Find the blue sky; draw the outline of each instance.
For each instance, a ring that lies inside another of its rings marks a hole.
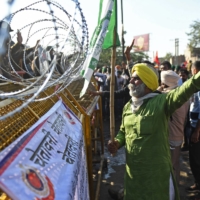
[[[164,56],[168,51],[174,54],[175,48],[175,38],[179,38],[179,54],[183,54],[188,42],[188,37],[185,33],[190,31],[189,27],[192,22],[196,20],[200,19],[199,9],[200,7],[200,0],[147,0],[143,1],[139,0],[123,0],[124,16],[124,30],[128,31],[125,37],[125,45],[129,45],[131,43],[133,36],[143,34],[150,33],[150,50],[149,55],[152,56],[154,51],[158,51],[158,56]],[[98,0],[87,0],[87,4],[81,3],[84,12],[85,9],[85,15],[89,25],[96,21],[97,21],[97,16],[95,20],[95,15],[98,15]],[[118,0],[118,29],[120,29],[121,19],[121,0]],[[87,8],[90,6],[90,10]]]
[[[127,33],[125,36],[126,45],[130,44],[134,36],[142,34],[150,33],[150,50],[149,54],[151,58],[154,52],[158,51],[158,56],[164,56],[168,51],[174,54],[175,48],[175,38],[179,38],[179,54],[184,54],[188,41],[188,37],[185,33],[190,31],[189,27],[192,22],[196,20],[200,19],[199,9],[200,7],[200,0],[147,0],[143,1],[139,0],[123,0],[124,16],[124,29]],[[98,14],[99,6],[99,0],[79,0],[80,4],[86,19],[88,25],[90,37],[97,23]],[[17,16],[15,17],[16,21],[12,23],[12,28],[15,30],[27,24],[29,20],[36,18],[35,14],[30,13],[30,15],[24,12],[21,12],[21,18],[17,19]],[[27,5],[33,2],[33,0],[15,0],[15,4],[12,8],[12,11],[25,5]],[[73,10],[69,5],[72,1],[70,0],[57,0],[60,4],[64,6],[67,11],[70,12]],[[1,2],[0,15],[1,18],[8,10],[7,4],[7,0],[4,0]],[[120,34],[121,24],[121,0],[117,0],[118,2],[118,31]],[[44,3],[41,8],[47,7]],[[64,16],[62,19],[65,20]]]

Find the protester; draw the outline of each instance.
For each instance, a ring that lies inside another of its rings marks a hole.
[[[119,90],[123,88],[124,86],[124,78],[122,76],[122,71],[121,70],[117,70],[116,75],[117,73],[116,79],[117,83],[116,81],[117,85],[117,89]]]
[[[130,99],[132,97],[130,97],[128,85],[127,86],[122,88],[123,89],[117,90],[114,91],[114,95],[115,99],[122,98],[124,98],[125,101],[123,102],[127,103]],[[91,91],[91,90],[87,92],[91,95],[97,96],[99,95],[103,97],[109,97],[110,95],[110,91]],[[159,77],[158,71],[153,67],[153,63],[150,63],[152,62],[145,60],[147,61],[136,62],[138,63],[142,63],[146,65],[156,73],[157,77]],[[132,65],[133,67],[133,64]]]
[[[115,82],[115,86],[114,97],[115,99],[120,98],[124,98],[124,105],[130,98],[128,86],[121,88],[123,89],[118,90],[118,88],[116,86],[116,80]],[[133,40],[130,46],[127,46],[125,51],[125,55],[127,60],[126,73],[130,75],[129,72],[133,65],[133,63],[131,59],[130,52],[133,46],[134,42],[134,40]],[[100,95],[104,98],[104,97],[109,98],[110,96],[110,91],[93,91],[89,90],[88,93],[95,96]],[[115,73],[117,70],[121,70],[121,66],[120,65],[116,65],[115,68]],[[107,79],[107,84],[109,88],[110,86],[110,77],[111,79],[110,75]],[[124,63],[122,64],[123,68],[124,68]]]
[[[127,71],[124,67],[122,70],[122,75],[121,75],[124,80],[123,86],[125,87],[126,86],[129,84],[130,77],[131,76],[127,75]]]
[[[128,65],[123,61],[122,60],[121,67],[121,68],[123,72],[122,74],[123,74],[125,79],[129,78],[127,79],[131,78],[130,77]],[[125,53],[126,57],[128,56],[126,55],[128,53],[130,54],[130,52],[127,52],[126,53],[126,54]]]
[[[180,69],[178,73],[180,77],[180,79],[178,81],[178,86],[182,85],[187,79],[188,81],[189,76],[189,72],[185,69]]]
[[[170,63],[171,62],[165,61],[161,63],[160,69],[161,71],[168,70],[172,70],[172,67]]]
[[[190,75],[191,73],[192,61],[193,60],[190,60],[186,67],[187,67],[187,71],[188,71]]]
[[[10,40],[11,37],[9,33],[13,31],[8,23],[4,21],[0,21],[0,37],[4,38],[3,37],[3,34],[7,34],[7,36],[5,36],[3,41],[2,46],[4,50],[1,54],[0,57],[0,74],[3,75],[4,78],[9,78],[10,80],[12,76],[11,73],[12,69],[9,63],[8,57],[7,52],[8,54],[8,47]],[[11,49],[11,54],[14,54],[19,50],[21,42],[22,42],[22,38],[20,33],[18,33],[17,38],[17,44],[12,45],[10,51]]]
[[[197,196],[196,195],[195,200],[200,200],[200,92],[198,92],[193,95],[193,101],[191,104],[190,109],[190,113],[191,133],[190,138],[189,153],[189,157],[191,170],[195,180],[195,184],[191,186],[188,188],[187,189],[188,192],[193,192],[197,191],[199,192]],[[197,77],[200,73],[200,61],[196,61],[193,65],[191,69],[193,75],[198,74]]]
[[[174,70],[178,75],[179,70],[180,72],[181,66],[179,65],[175,65],[175,70]]]
[[[180,174],[180,154],[181,146],[183,142],[184,128],[189,107],[189,101],[187,101],[179,108],[170,116],[169,125],[169,140],[171,156],[172,165],[175,177],[178,184],[179,184]],[[161,74],[161,79],[162,87],[161,85],[162,91],[163,93],[167,93],[174,89],[178,87],[178,80],[181,78],[174,71],[170,70],[166,71],[162,71]]]
[[[154,64],[147,60],[137,62],[133,63],[132,59],[131,58],[130,52],[134,44],[134,38],[130,46],[127,46],[124,53],[125,53],[126,59],[127,59],[126,72],[130,77],[130,71],[132,68],[134,64],[138,63],[143,63],[145,64],[155,72],[158,78],[159,78],[159,74],[157,70],[157,69],[154,68]],[[114,93],[115,99],[122,98],[124,98],[124,104],[126,104],[130,99],[130,97],[128,85],[119,90],[118,89],[116,86],[115,89]],[[89,94],[94,96],[101,95],[103,97],[109,98],[110,94],[110,91],[88,91]],[[121,66],[117,65],[116,67],[115,65],[115,69],[121,69]],[[169,65],[171,64],[168,61]],[[116,80],[115,83],[116,85]]]
[[[102,69],[102,73],[103,71],[104,75],[106,75],[106,83],[105,81],[104,91],[109,91],[110,89],[110,78],[111,68],[104,66]],[[103,118],[104,122],[105,121],[109,120],[110,114],[110,105],[109,107],[110,101],[110,97],[102,97],[102,102],[104,98],[105,100],[105,116]]]
[[[186,120],[184,131],[184,142],[182,146],[181,151],[188,151],[189,149],[189,140],[190,128],[189,113],[189,107],[188,110]],[[188,81],[189,76],[189,72],[185,69],[180,69],[179,72],[180,79],[178,81],[178,86],[181,86],[187,79]]]
[[[13,31],[8,23],[4,21],[0,21],[0,31],[1,35],[3,33],[2,28],[3,30],[5,26],[7,29],[8,34],[7,36],[3,42],[4,51],[5,52],[0,55],[0,75],[1,73],[6,81],[6,78],[16,81],[20,81],[19,76],[23,76],[26,72],[26,69],[22,61],[24,54],[25,47],[22,43],[23,39],[20,31],[18,29],[17,34],[17,42],[13,44],[13,43],[11,40],[10,32],[12,32]],[[26,49],[26,55],[27,55],[32,51],[34,51],[39,42],[39,40],[38,39],[35,46],[30,48]],[[8,51],[10,50],[11,63],[9,62],[8,57]],[[9,50],[9,43],[12,44]]]
[[[150,199],[175,200],[179,199],[178,191],[174,177],[168,140],[168,121],[173,112],[189,99],[192,94],[200,90],[200,73],[199,73],[187,81],[182,86],[175,89],[166,94],[160,94],[155,92],[158,87],[158,79],[153,70],[143,64],[135,64],[132,70],[132,74],[129,88],[132,98],[126,105],[123,110],[121,127],[114,141],[109,141],[108,150],[113,154],[117,152],[117,149],[125,145],[126,153],[125,191],[124,200],[137,199]]]

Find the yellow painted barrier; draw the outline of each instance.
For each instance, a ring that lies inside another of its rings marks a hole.
[[[92,144],[91,123],[91,117],[94,111],[95,106],[98,102],[100,108],[96,112],[97,117],[100,122],[95,124],[101,131],[101,148],[103,148],[103,137],[102,120],[101,105],[101,101],[99,97],[92,97],[86,94],[80,99],[79,95],[83,87],[84,79],[81,78],[71,83],[67,88],[66,88],[56,95],[46,100],[37,102],[33,102],[19,112],[8,118],[0,122],[0,152],[20,136],[29,128],[42,116],[61,98],[66,105],[80,118],[81,116],[83,127],[86,147],[88,175],[90,196],[90,199],[93,200],[95,196],[95,192],[93,186],[93,178],[92,161],[93,161],[92,154],[93,156],[92,149],[93,149]],[[15,109],[20,106],[23,102],[20,100],[6,99],[0,101],[0,114],[1,116]],[[15,91],[23,88],[21,87],[23,86],[9,83],[5,84],[5,83],[0,85],[0,91],[7,92]],[[52,94],[55,90],[57,86],[53,86],[47,89],[40,94],[38,98],[44,98]],[[4,193],[0,190],[0,200],[9,200],[10,198]],[[89,89],[91,90],[96,90],[96,83],[94,79],[90,82]]]

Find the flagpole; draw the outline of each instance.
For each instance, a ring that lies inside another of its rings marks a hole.
[[[122,31],[121,39],[122,45],[122,53],[123,61],[127,60],[125,59],[124,48],[124,42],[125,44],[124,37],[124,29],[123,16],[123,0],[121,0],[121,17]]]
[[[113,32],[113,45],[112,49],[111,64],[111,74],[110,91],[110,134],[112,143],[114,141],[115,133],[115,127],[114,110],[114,96],[115,80],[115,69],[116,53],[116,35],[117,31],[116,30],[116,25]]]

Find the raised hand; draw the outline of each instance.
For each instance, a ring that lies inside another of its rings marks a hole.
[[[131,59],[130,54],[130,52],[134,44],[135,39],[134,38],[130,46],[127,46],[124,53],[127,60],[128,61],[132,60]]]
[[[35,48],[39,45],[40,41],[41,40],[37,40],[37,41],[34,48]]]
[[[20,44],[22,44],[23,39],[20,31],[18,29],[17,34],[17,42]]]

